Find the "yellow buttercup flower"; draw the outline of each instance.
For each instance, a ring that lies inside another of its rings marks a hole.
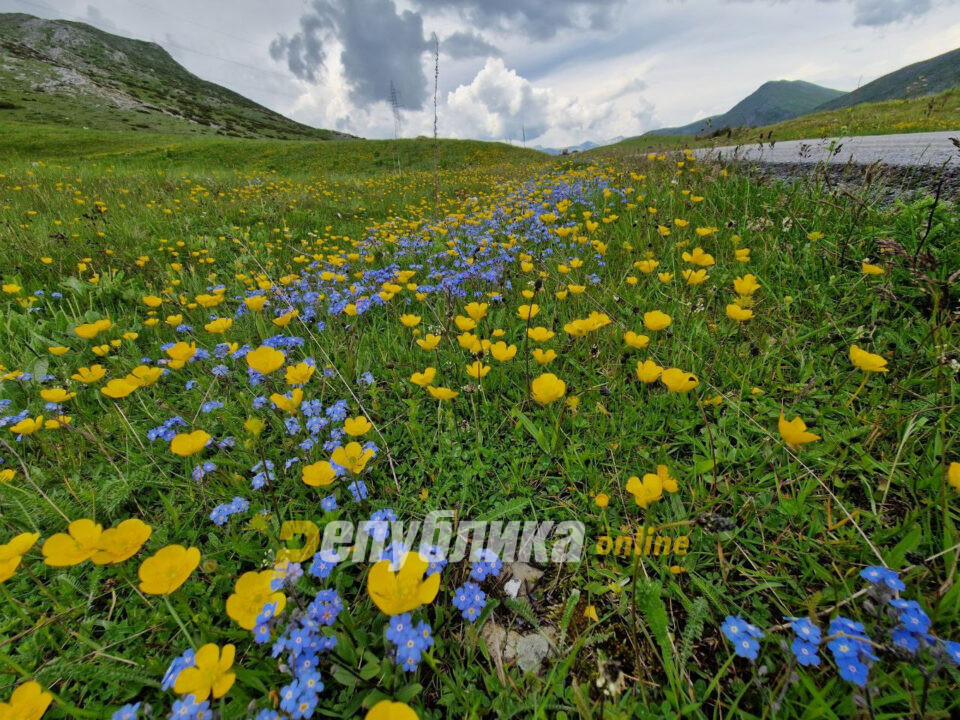
[[[564,396],[566,392],[566,386],[565,382],[552,373],[545,373],[533,380],[531,384],[531,393],[534,400],[540,404],[544,405],[552,403]]]
[[[0,583],[4,582],[13,576],[23,557],[34,545],[40,537],[40,533],[23,533],[14,537],[8,542],[0,546]]]
[[[818,435],[807,431],[807,427],[804,421],[799,417],[795,417],[792,421],[787,421],[782,411],[778,423],[778,429],[781,436],[790,448],[795,450],[800,448],[805,444],[817,441],[821,439]]]
[[[699,381],[696,375],[682,370],[678,368],[669,368],[662,372],[660,379],[663,384],[670,392],[679,393],[686,393],[699,385]]]
[[[960,491],[960,462],[951,462],[948,469],[948,481],[951,486]]]
[[[478,360],[466,366],[465,370],[469,376],[478,380],[483,378],[490,372],[491,368],[489,365],[485,365]]]
[[[271,394],[270,397],[271,402],[279,409],[290,414],[297,414],[304,396],[303,390],[298,387],[291,391],[289,398],[288,396],[277,393]]]
[[[672,323],[672,318],[668,315],[658,310],[655,310],[644,313],[644,326],[649,330],[655,332],[665,329]]]
[[[470,302],[465,308],[465,310],[470,318],[477,322],[483,319],[486,315],[488,307],[487,303]]]
[[[533,328],[529,328],[527,332],[528,337],[535,342],[541,343],[546,342],[553,338],[556,334],[552,331],[542,326],[538,326]]]
[[[143,387],[148,387],[154,385],[163,375],[165,371],[163,367],[154,366],[140,365],[132,370],[130,374],[124,379],[128,382],[135,383]]]
[[[260,374],[267,375],[273,372],[281,367],[287,358],[282,351],[264,345],[246,354],[246,360],[249,367]]]
[[[681,273],[689,286],[695,286],[703,283],[710,277],[705,269],[693,271],[685,268]]]
[[[192,695],[197,703],[205,701],[208,697],[219,698],[226,694],[235,682],[235,673],[230,671],[235,658],[235,647],[231,644],[224,645],[222,649],[216,645],[211,643],[203,646],[195,653],[193,665],[181,670],[174,683],[174,691],[182,695]]]
[[[221,334],[230,329],[233,325],[233,318],[218,318],[211,321],[204,325],[205,330],[213,334]]]
[[[262,311],[267,299],[265,295],[258,295],[256,296],[246,297],[243,302],[249,310],[256,312]]]
[[[132,382],[126,378],[116,378],[109,381],[105,386],[101,388],[101,393],[113,399],[120,399],[129,395],[140,387],[140,382]]]
[[[414,372],[411,376],[411,382],[420,386],[427,386],[432,384],[436,375],[436,368],[432,367],[428,367],[422,372]]]
[[[850,346],[849,355],[851,362],[857,367],[866,372],[888,372],[887,363],[889,362],[882,356],[864,351],[855,344]]]
[[[421,317],[416,315],[410,314],[404,314],[400,316],[401,323],[406,327],[416,327],[421,321]]]
[[[316,371],[316,366],[305,362],[301,362],[296,364],[287,366],[286,370],[285,379],[288,384],[295,385],[303,385],[310,381]]]
[[[43,416],[39,415],[34,418],[26,418],[10,426],[10,431],[15,434],[20,435],[30,435],[43,428]]]
[[[106,373],[106,369],[98,363],[89,367],[80,367],[70,378],[85,384],[91,384],[98,381],[104,377]]]
[[[283,593],[272,588],[273,581],[279,577],[276,570],[271,569],[258,572],[254,571],[247,572],[240,576],[235,584],[234,591],[228,598],[226,602],[227,615],[245,630],[252,630],[258,617],[267,603],[275,604],[274,617],[278,616],[284,610],[286,603],[286,597]]]
[[[518,317],[523,320],[530,320],[538,314],[540,309],[537,304],[523,304],[518,307],[517,312]]]
[[[437,400],[448,401],[457,397],[459,393],[451,389],[444,387],[438,387],[430,385],[427,389],[431,396]]]
[[[754,317],[753,311],[747,308],[743,308],[734,303],[726,305],[726,315],[728,318],[737,322],[744,322]]]
[[[359,443],[354,441],[335,449],[331,456],[331,461],[337,465],[355,474],[362,473],[370,459],[375,455],[372,449],[364,449]]]
[[[419,720],[416,712],[405,703],[401,702],[394,702],[390,700],[382,700],[373,706],[366,714],[364,720]]]
[[[302,479],[305,484],[314,487],[324,487],[333,483],[336,478],[336,472],[330,462],[326,461],[317,461],[319,462],[304,466],[302,472]]]
[[[550,363],[557,357],[557,353],[552,348],[550,349],[544,350],[540,348],[535,348],[531,353],[537,363],[543,365]]]
[[[427,334],[422,338],[415,341],[424,351],[432,351],[437,347],[441,339],[440,336],[433,334]]]
[[[373,426],[366,417],[361,415],[353,418],[347,418],[344,422],[344,432],[351,437],[355,437],[363,435],[370,431]]]
[[[88,559],[97,551],[97,547],[103,531],[102,526],[89,519],[82,519],[71,522],[68,528],[68,533],[59,533],[47,538],[42,547],[42,553],[45,559],[45,564],[55,567],[64,567],[76,565]]]
[[[187,433],[179,433],[171,440],[170,449],[176,455],[183,457],[187,457],[198,453],[202,451],[210,441],[212,436],[203,430],[197,430]]]
[[[881,275],[885,273],[884,267],[864,262],[862,262],[861,266],[861,270],[862,274],[867,275]]]
[[[137,573],[140,579],[139,589],[145,594],[158,595],[169,595],[178,589],[187,579],[199,564],[201,556],[199,549],[194,547],[186,548],[180,545],[169,545],[161,549],[156,553],[142,562]]]
[[[47,348],[51,355],[58,356],[62,356],[69,352],[70,348],[65,346],[50,346]]]
[[[637,361],[636,372],[638,379],[647,384],[654,382],[660,378],[664,369],[652,360],[648,359],[646,361]]]
[[[745,276],[735,278],[734,283],[735,292],[739,295],[744,296],[752,296],[760,287],[755,275],[749,274],[743,275]]]
[[[643,508],[647,508],[652,503],[661,499],[664,491],[671,492],[677,492],[678,488],[676,480],[670,474],[666,465],[658,465],[656,474],[646,473],[641,481],[637,476],[629,477],[625,489],[633,495],[637,505]]]
[[[62,388],[49,388],[40,391],[40,395],[45,402],[58,403],[63,403],[73,399],[76,395],[76,393],[68,391]]]
[[[193,358],[197,350],[196,342],[188,343],[181,341],[166,349],[166,353],[171,360],[169,366],[174,369],[180,369]]]
[[[436,573],[428,577],[423,577],[429,566],[428,560],[418,552],[407,552],[399,563],[399,569],[395,571],[392,561],[384,560],[377,563],[372,567],[368,576],[367,589],[371,599],[380,610],[387,615],[392,616],[409,612],[432,602],[438,593],[440,582],[440,574]]]
[[[90,558],[96,564],[114,564],[122,562],[128,559],[138,552],[142,546],[149,538],[152,532],[151,526],[144,523],[140,519],[132,518],[121,522],[118,526],[104,530],[96,544],[96,551]]]
[[[628,331],[624,334],[623,338],[626,345],[632,348],[639,349],[643,349],[649,344],[650,340],[649,336],[637,333],[633,331]]]
[[[0,702],[0,720],[40,720],[52,702],[52,695],[44,690],[36,681],[27,681],[16,688],[7,702]]]

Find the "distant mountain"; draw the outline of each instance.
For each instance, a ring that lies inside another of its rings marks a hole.
[[[577,145],[567,146],[563,148],[536,146],[531,146],[536,150],[552,155],[561,155],[564,151],[571,152],[580,152],[592,149],[603,145],[612,144],[624,139],[623,135],[618,137],[611,139],[603,143],[598,143],[590,141],[583,142]]]
[[[816,110],[833,110],[852,106],[863,103],[923,96],[939,93],[960,84],[960,48],[929,59],[909,65],[881,77],[855,90],[840,97],[832,99],[819,106]]]
[[[842,91],[827,88],[803,81],[792,81],[781,80],[767,82],[724,114],[713,116],[679,127],[666,128],[650,131],[648,135],[696,135],[725,128],[762,126],[790,119],[809,112],[826,102],[846,94]]]
[[[1,13],[0,18],[0,117],[24,122],[60,124],[101,129],[129,129],[159,132],[213,134],[253,138],[309,139],[334,139],[350,137],[333,131],[316,129],[296,122],[216,84],[198,78],[179,65],[160,45],[113,35],[83,23],[41,19],[27,14]]]

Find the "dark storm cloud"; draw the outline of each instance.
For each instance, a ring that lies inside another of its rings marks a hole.
[[[537,40],[546,40],[552,38],[561,29],[577,27],[600,29],[609,27],[615,10],[623,4],[624,0],[412,0],[415,6],[425,11],[454,10],[471,24],[484,28],[493,28],[519,31]]]
[[[474,32],[457,31],[441,41],[441,52],[454,59],[466,59],[480,57],[502,56],[499,49]]]
[[[291,36],[281,34],[271,43],[270,52],[274,59],[286,61],[291,73],[302,79],[316,83],[319,70],[325,65],[329,45],[336,40],[342,48],[340,58],[352,101],[360,105],[390,100],[392,87],[398,92],[402,106],[409,109],[422,109],[427,93],[427,80],[422,67],[422,55],[430,47],[424,36],[422,18],[418,13],[407,11],[398,13],[393,0],[314,0],[310,11],[300,18],[300,31]]]

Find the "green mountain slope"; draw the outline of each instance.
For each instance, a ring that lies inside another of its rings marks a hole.
[[[781,80],[767,82],[724,114],[709,117],[681,127],[665,128],[647,133],[658,135],[696,135],[726,128],[762,126],[790,119],[809,112],[828,101],[844,95],[842,91],[827,88],[803,81],[792,81]]]
[[[348,136],[332,131],[315,129],[289,119],[219,85],[202,80],[187,71],[157,44],[116,36],[82,23],[37,18],[26,14],[0,13],[0,119],[101,129],[124,129],[183,134],[216,134],[238,137],[296,139],[340,139]]]
[[[867,102],[877,102],[885,100],[918,97],[935,94],[960,85],[960,48],[927,60],[909,65],[881,77],[847,94],[823,103],[817,110],[833,110],[848,107]]]

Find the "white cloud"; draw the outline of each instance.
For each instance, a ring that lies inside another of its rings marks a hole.
[[[622,134],[636,134],[639,128],[648,127],[653,114],[653,106],[641,98],[621,103],[610,101],[585,103],[555,92],[551,89],[538,87],[505,65],[501,58],[489,58],[470,84],[460,86],[448,95],[443,113],[456,135],[496,140],[516,141],[524,137],[542,144],[566,145],[579,143],[586,138],[602,140]],[[628,85],[630,95],[641,86],[632,81]]]

